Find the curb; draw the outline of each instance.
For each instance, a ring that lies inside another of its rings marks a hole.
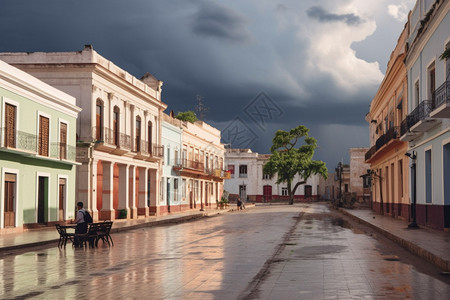
[[[340,208],[339,209],[340,212],[356,221],[369,227],[382,234],[382,235],[398,244],[405,249],[438,267],[447,272],[450,272],[450,261],[445,260],[440,257],[417,245],[411,242],[393,234],[384,229],[377,226],[346,211]]]

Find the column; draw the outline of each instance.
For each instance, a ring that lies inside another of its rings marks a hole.
[[[137,219],[136,195],[136,166],[130,164],[129,169],[129,191],[128,196],[129,194],[128,200],[129,198],[130,219]]]
[[[148,168],[140,167],[139,168],[139,188],[138,209],[138,215],[144,216],[147,217],[149,216],[149,208],[147,204],[148,190]]]
[[[127,164],[119,164],[119,204],[118,206],[119,210],[123,210],[123,209],[127,211],[127,217],[128,219],[130,215],[128,202],[129,194],[129,169]]]
[[[114,165],[112,162],[102,161],[103,171],[103,183],[102,202],[102,206],[100,214],[99,219],[104,220],[115,220],[115,215],[113,207],[113,169]]]

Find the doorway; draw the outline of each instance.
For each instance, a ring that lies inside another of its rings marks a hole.
[[[16,174],[5,173],[5,177],[4,198],[4,227],[15,227],[15,214],[14,205],[16,197]]]
[[[38,203],[37,210],[38,216],[37,223],[42,224],[46,223],[47,218],[46,214],[46,210],[48,203],[48,177],[39,176],[38,179]]]
[[[266,185],[264,186],[263,187],[263,202],[270,202],[272,199],[272,186],[270,185]]]
[[[65,208],[66,190],[66,179],[64,178],[60,178],[59,181],[59,221],[64,221],[65,212]]]
[[[246,185],[240,185],[239,188],[239,196],[244,203],[247,200]]]

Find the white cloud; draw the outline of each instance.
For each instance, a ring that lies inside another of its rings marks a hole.
[[[405,1],[403,1],[399,4],[394,4],[388,5],[387,10],[388,8],[388,14],[400,22],[405,22],[407,19],[408,14],[409,10],[409,7],[413,7],[415,1],[409,0]]]
[[[369,12],[360,10],[361,6],[361,1],[356,0],[349,3],[345,6],[344,11],[342,5],[339,9],[339,13],[353,14],[360,17],[363,21],[355,27],[344,22],[325,23],[313,22],[304,22],[304,32],[309,38],[310,42],[310,46],[308,50],[309,60],[309,69],[308,74],[327,74],[332,77],[337,84],[345,91],[349,93],[354,93],[365,87],[377,85],[381,81],[383,76],[377,62],[367,62],[357,57],[355,52],[351,47],[352,43],[364,40],[375,32],[376,28],[376,22],[367,17]]]

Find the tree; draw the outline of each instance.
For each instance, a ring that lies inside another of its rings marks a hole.
[[[196,115],[193,111],[187,111],[185,112],[180,112],[174,117],[176,118],[183,121],[188,121],[192,123],[196,122],[198,119]]]
[[[278,130],[275,135],[272,142],[272,146],[270,150],[272,154],[269,160],[265,164],[263,169],[265,173],[272,176],[277,174],[277,184],[283,183],[287,183],[288,192],[291,206],[294,202],[294,196],[298,187],[303,184],[313,175],[319,174],[326,179],[328,174],[326,164],[322,161],[317,161],[312,159],[317,145],[317,140],[308,135],[309,129],[302,125],[288,131]],[[294,176],[298,174],[303,180],[298,182],[293,185]],[[305,144],[298,147],[295,146],[303,138]]]

